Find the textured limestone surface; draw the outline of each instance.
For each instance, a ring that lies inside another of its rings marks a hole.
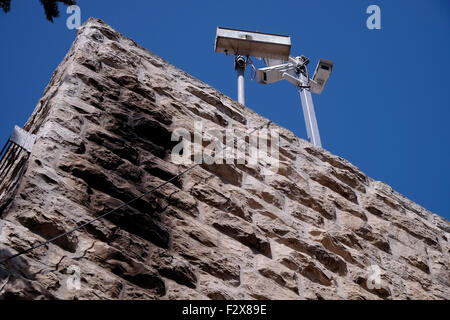
[[[276,175],[264,175],[260,166],[230,165],[201,165],[153,193],[70,235],[6,263],[0,271],[0,297],[18,299],[407,299],[450,299],[450,225],[448,221],[409,200],[383,183],[369,178],[351,163],[293,135],[290,131],[272,124],[280,133],[280,167]],[[174,145],[170,138],[174,127],[184,127],[192,132],[193,120],[202,120],[205,128],[235,128],[247,130],[268,122],[268,120],[166,62],[122,35],[100,20],[91,19],[81,27],[70,51],[56,70],[42,98],[24,128],[38,136],[29,160],[18,161],[11,175],[0,186],[0,259],[71,229],[134,198],[183,171],[187,167],[171,163],[169,154]]]

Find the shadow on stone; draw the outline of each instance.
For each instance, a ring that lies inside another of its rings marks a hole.
[[[32,300],[51,299],[54,297],[47,290],[34,280],[34,276],[30,271],[30,267],[26,260],[21,257],[17,257],[0,265],[0,300]],[[8,249],[0,248],[0,260],[10,256],[13,254]]]

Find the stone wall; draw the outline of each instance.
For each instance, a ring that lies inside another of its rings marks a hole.
[[[108,299],[450,299],[450,223],[407,199],[382,182],[372,180],[349,162],[294,136],[290,131],[272,124],[280,133],[280,167],[276,175],[264,175],[260,166],[232,165],[201,165],[151,194],[72,234],[8,262],[0,272],[0,297],[5,298]],[[25,128],[39,137],[20,176],[11,177],[8,192],[2,195],[0,207],[0,259],[71,229],[136,197],[183,171],[187,167],[171,163],[169,154],[174,144],[170,138],[174,128],[183,127],[192,132],[194,120],[202,120],[205,128],[248,130],[267,123],[266,119],[147,51],[97,19],[90,19],[79,31],[73,46],[56,71]],[[70,285],[71,273],[78,268],[81,276],[81,287],[75,291]],[[369,267],[379,268],[381,284],[372,288],[367,282],[374,274]]]

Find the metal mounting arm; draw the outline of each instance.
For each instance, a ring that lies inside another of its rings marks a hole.
[[[257,73],[258,82],[266,84],[276,82],[284,79],[295,85],[299,91],[305,122],[308,138],[310,142],[317,146],[322,147],[319,131],[312,98],[311,92],[320,93],[327,79],[322,80],[323,77],[327,76],[331,72],[332,62],[322,59],[320,60],[314,76],[315,79],[311,79],[308,75],[307,66],[310,60],[304,56],[299,56],[294,58],[289,56],[289,62],[282,64],[274,65],[259,69]],[[320,67],[325,70],[329,70],[328,74],[324,74],[322,69],[317,77],[316,75],[317,71]],[[319,79],[323,82],[318,83]]]
[[[297,86],[299,91],[304,117],[307,134],[308,138],[310,142],[317,146],[322,147],[318,126],[315,114],[314,106],[310,89],[308,81],[309,80],[299,73],[299,79],[287,73],[283,73],[283,78]]]
[[[309,88],[303,87],[299,87],[299,90],[306,128],[309,141],[316,146],[322,147],[318,126],[315,113],[314,106],[311,93]]]
[[[307,134],[309,141],[318,147],[322,147],[318,126],[315,114],[314,106],[310,89],[310,84],[307,79],[303,75],[299,74],[299,79],[287,73],[283,73],[282,78],[288,81],[297,86],[300,96]],[[310,78],[309,81],[313,81]]]

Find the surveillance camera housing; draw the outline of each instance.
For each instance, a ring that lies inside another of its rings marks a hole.
[[[257,69],[257,81],[258,83],[267,84],[273,83],[282,80],[281,73],[275,70],[268,68]]]
[[[289,36],[265,33],[218,27],[217,30],[215,42],[215,52],[221,52],[238,55],[259,57],[264,58],[279,59],[287,61],[290,53],[291,44],[291,40]]]
[[[311,90],[313,93],[320,94],[323,90],[327,81],[328,81],[333,69],[333,62],[329,60],[321,58],[318,63],[315,70],[312,80],[311,85]]]
[[[291,74],[289,75],[294,75],[295,73],[295,68],[292,64],[288,63],[284,63],[286,64],[282,64],[263,68],[258,69],[257,72],[257,81],[258,83],[267,84],[273,83],[281,80],[285,78],[283,78],[284,73]]]

